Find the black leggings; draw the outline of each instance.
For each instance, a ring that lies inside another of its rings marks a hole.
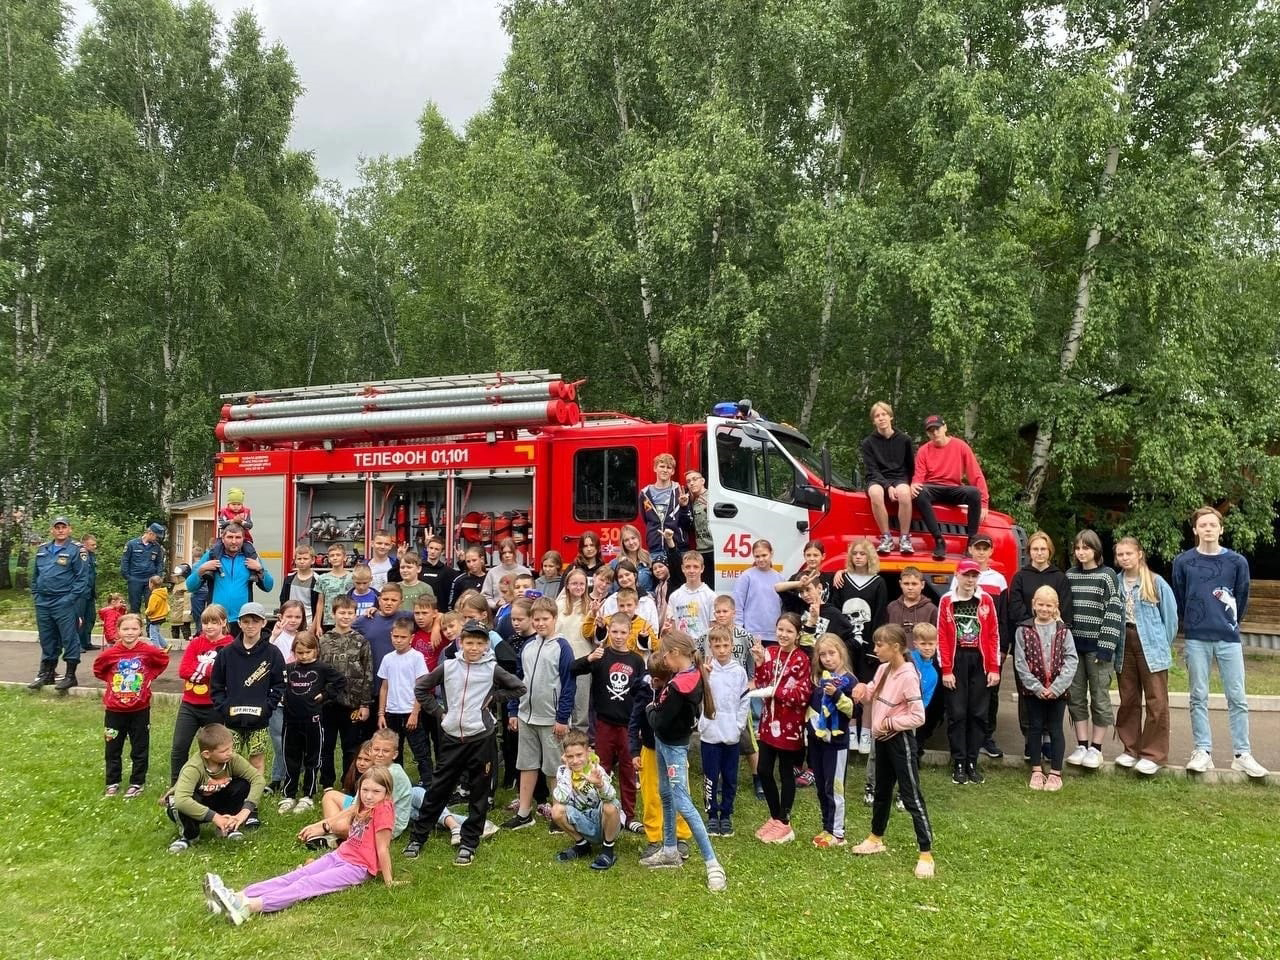
[[[1040,765],[1042,753],[1042,735],[1047,734],[1051,742],[1047,758],[1052,772],[1061,772],[1065,750],[1063,723],[1067,702],[1066,696],[1048,700],[1022,693],[1021,700],[1027,716],[1026,751],[1033,766]]]
[[[876,837],[883,837],[888,825],[895,785],[905,808],[912,818],[919,850],[930,853],[933,837],[925,803],[920,787],[915,737],[911,732],[902,732],[877,742],[874,754],[876,781],[873,805],[871,831]]]
[[[171,772],[170,783],[176,784],[181,768],[189,758],[192,744],[199,728],[208,724],[224,722],[222,716],[216,707],[191,704],[184,701],[180,705],[175,722],[170,759]]]
[[[759,746],[758,773],[761,785],[771,817],[784,823],[789,823],[796,790],[795,779],[795,769],[803,767],[805,757],[803,747],[792,750],[780,749],[762,741]],[[773,777],[776,764],[780,780],[780,788]]]

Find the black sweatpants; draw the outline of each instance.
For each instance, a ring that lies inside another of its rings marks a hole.
[[[923,755],[928,741],[936,729],[940,726],[946,715],[943,694],[947,692],[939,683],[925,711],[925,721],[915,733],[918,760]]]
[[[232,778],[223,789],[200,798],[206,806],[215,813],[236,815],[243,809],[250,792],[250,781],[244,778]],[[171,819],[176,817],[182,837],[190,842],[199,838],[200,828],[203,822],[187,816],[171,806],[170,811]]]
[[[915,499],[916,508],[926,528],[936,541],[941,539],[941,531],[933,509],[933,502],[946,504],[967,506],[967,535],[970,540],[977,534],[981,516],[981,493],[976,487],[965,485],[926,484],[919,495]]]
[[[137,711],[123,712],[106,709],[104,715],[105,759],[106,782],[107,786],[122,783],[122,757],[125,740],[129,739],[131,764],[130,785],[141,786],[145,784],[149,761],[150,706]]]
[[[431,739],[423,717],[419,716],[417,726],[412,730],[408,728],[409,713],[396,713],[386,712],[385,717],[387,728],[395,731],[398,736],[398,744],[396,762],[404,766],[404,746],[406,739],[412,751],[418,772],[418,781],[425,789],[430,787],[433,775],[432,766]]]
[[[210,724],[224,722],[221,714],[213,705],[195,705],[183,701],[180,705],[175,721],[171,747],[170,766],[170,785],[176,784],[181,769],[190,757],[192,744],[200,727]]]
[[[334,786],[355,761],[361,745],[367,737],[368,721],[353,720],[351,715],[360,708],[338,703],[328,703],[323,706],[321,714],[322,738],[319,771],[319,782],[322,787],[327,788]],[[335,752],[340,745],[341,751],[341,767],[335,772]]]
[[[485,736],[464,740],[456,739],[445,733],[441,734],[437,765],[418,816],[410,823],[411,839],[421,844],[426,842],[454,791],[464,779],[473,786],[468,795],[468,814],[461,828],[461,847],[474,851],[478,846],[490,804],[489,791],[474,786],[487,784],[494,774],[497,760],[496,740],[492,732]]]
[[[320,714],[296,716],[286,713],[284,717],[283,740],[286,776],[282,786],[283,796],[292,799],[303,797],[313,797],[316,791],[323,737],[321,718]]]
[[[989,695],[982,652],[975,648],[956,649],[953,669],[956,685],[954,689],[939,688],[946,696],[948,735],[953,762],[977,763],[979,750],[986,738],[986,720]]]
[[[895,786],[906,810],[912,817],[918,847],[921,852],[931,852],[932,831],[920,785],[915,738],[911,732],[903,732],[877,742],[875,752],[876,778],[871,829],[873,835],[883,837],[887,828],[893,801]]]
[[[1050,748],[1047,758],[1051,771],[1061,772],[1065,751],[1065,740],[1063,730],[1063,722],[1067,704],[1067,695],[1048,700],[1026,694],[1019,694],[1027,719],[1027,726],[1025,751],[1034,767],[1041,762],[1043,734],[1047,734],[1050,741]]]
[[[795,777],[797,769],[802,769],[805,762],[805,752],[802,746],[794,750],[782,750],[762,741],[759,746],[758,767],[757,771],[771,818],[789,824],[796,791]],[[780,783],[775,780],[775,766]]]

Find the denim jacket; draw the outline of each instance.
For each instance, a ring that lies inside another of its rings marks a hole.
[[[1134,603],[1136,627],[1148,667],[1153,672],[1168,670],[1172,664],[1172,648],[1178,629],[1178,621],[1176,599],[1170,586],[1160,575],[1152,573],[1159,601],[1153,604],[1142,599],[1140,584],[1134,584]],[[1117,674],[1123,667],[1123,640],[1116,650],[1115,667]],[[1127,592],[1122,572],[1117,574],[1117,587],[1122,597]]]

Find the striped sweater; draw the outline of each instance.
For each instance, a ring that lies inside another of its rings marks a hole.
[[[1111,661],[1123,637],[1124,623],[1124,600],[1116,585],[1114,571],[1103,564],[1088,571],[1077,565],[1070,568],[1066,575],[1071,591],[1072,615],[1071,630],[1078,653],[1096,652],[1099,660]]]

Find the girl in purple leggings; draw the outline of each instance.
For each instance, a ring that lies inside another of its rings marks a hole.
[[[300,901],[360,885],[368,876],[381,875],[387,887],[394,885],[390,855],[390,843],[394,822],[391,776],[386,766],[372,766],[364,773],[357,785],[357,801],[324,826],[326,833],[345,820],[349,822],[347,838],[336,850],[285,875],[248,886],[238,892],[228,889],[217,874],[206,874],[204,885],[207,904],[212,913],[224,913],[233,926],[243,924],[251,914],[281,910]]]

